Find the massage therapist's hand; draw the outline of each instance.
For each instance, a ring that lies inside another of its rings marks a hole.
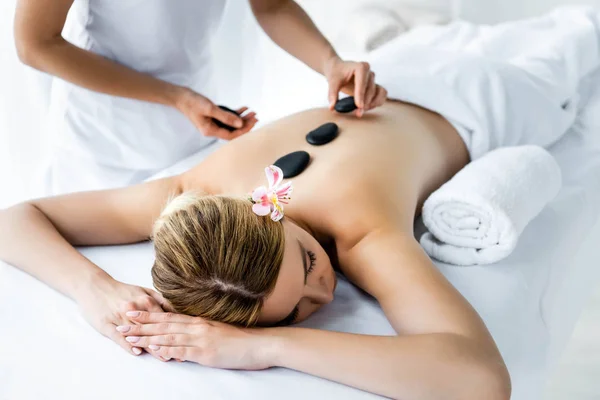
[[[204,136],[215,137],[226,140],[232,140],[250,131],[258,121],[254,112],[249,113],[241,117],[229,112],[225,111],[220,108],[207,98],[189,89],[181,88],[178,93],[175,103],[176,108],[186,116]],[[214,118],[227,125],[236,128],[231,132],[218,126],[214,123],[213,118]],[[248,110],[247,106],[236,110],[238,114],[242,114]]]
[[[145,310],[153,312],[162,312],[169,309],[169,305],[160,294],[152,290],[119,282],[110,278],[104,278],[83,290],[75,298],[85,319],[98,331],[115,342],[131,354],[137,355],[141,354],[141,348],[132,346],[116,329],[117,326],[131,323],[126,313],[132,310]]]
[[[332,110],[338,98],[339,91],[342,91],[349,95],[354,95],[357,107],[356,114],[359,118],[367,111],[383,105],[387,98],[387,90],[376,84],[374,71],[372,72],[368,63],[364,62],[359,62],[345,61],[336,56],[327,61],[324,68],[324,73],[329,85],[329,103]]]
[[[269,364],[265,361],[266,355],[264,339],[253,331],[257,330],[239,328],[228,324],[210,321],[200,318],[171,313],[154,313],[142,311],[129,312],[128,317],[137,323],[122,326],[118,328],[128,342],[135,346],[149,348],[166,361],[172,359],[195,362],[205,366],[228,369],[259,370],[269,368]]]

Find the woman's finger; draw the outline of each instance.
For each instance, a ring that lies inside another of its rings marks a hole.
[[[159,293],[151,289],[145,288],[145,291],[159,304],[162,309],[162,311],[174,311],[172,307],[166,299]],[[149,310],[147,311],[151,311],[153,310]]]
[[[201,350],[196,347],[182,346],[173,347],[169,346],[159,346],[155,351],[158,356],[162,357],[166,361],[173,359],[177,359],[183,361],[193,361],[197,362],[199,351]]]
[[[155,313],[139,310],[134,311],[129,311],[125,314],[130,319],[139,323],[160,323],[164,322],[171,323],[196,323],[203,322],[202,318],[193,317],[186,315],[174,313],[160,313],[162,312]]]
[[[160,323],[156,324],[125,325],[116,326],[116,330],[126,336],[151,336],[175,333],[189,333],[199,331],[193,328],[194,326],[202,324],[164,323]]]
[[[120,346],[129,353],[136,356],[141,354],[142,350],[138,347],[134,347],[131,343],[127,342],[125,337],[123,336],[116,330],[114,325],[108,325],[105,332],[102,333]]]
[[[365,109],[365,95],[367,88],[368,79],[369,79],[370,66],[367,62],[359,63],[354,72],[355,92],[354,97],[355,95],[356,105],[361,109]]]
[[[171,334],[148,336],[126,336],[125,340],[133,346],[145,348],[147,347],[155,351],[161,346],[191,346],[195,344],[197,340],[197,336],[185,333],[171,333]]]

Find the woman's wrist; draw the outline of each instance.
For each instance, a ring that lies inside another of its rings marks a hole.
[[[256,352],[256,357],[260,363],[269,367],[283,367],[283,361],[284,349],[287,345],[289,339],[284,330],[289,330],[295,328],[254,328],[249,330],[256,340],[252,345]]]
[[[73,282],[69,295],[75,302],[80,302],[82,298],[89,295],[92,292],[99,290],[103,290],[109,287],[111,287],[118,283],[117,281],[113,279],[110,275],[100,268],[96,266],[85,272],[82,276],[78,277],[77,280]]]

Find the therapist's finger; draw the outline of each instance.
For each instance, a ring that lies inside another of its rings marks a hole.
[[[356,68],[354,73],[355,91],[354,95],[357,107],[363,109],[365,108],[365,93],[366,93],[370,70],[370,65],[365,62],[360,62]]]
[[[201,130],[205,136],[214,137],[221,138],[219,139],[229,140],[231,135],[230,131],[219,127],[211,121],[202,124]]]
[[[375,82],[375,74],[372,72],[370,72],[367,86],[367,90],[365,94],[365,111],[367,111],[373,108],[374,108],[373,102],[377,94],[377,88]]]
[[[238,129],[243,127],[243,122],[241,117],[230,112],[226,111],[214,105],[210,107],[208,115],[209,116],[218,120],[226,125],[231,126]]]
[[[386,89],[378,85],[377,88],[377,93],[374,100],[373,105],[374,103],[374,107],[378,107],[384,104],[388,97],[388,93]]]
[[[333,110],[337,101],[339,97],[339,93],[343,85],[343,80],[338,78],[334,78],[329,81],[329,91],[328,95],[329,105],[330,110]]]
[[[245,121],[243,122],[248,122],[256,118],[256,114],[255,112],[251,112],[241,118]]]
[[[246,122],[244,128],[231,132],[230,140],[236,139],[237,138],[247,133],[252,130],[258,121],[255,118]]]
[[[235,110],[238,114],[238,115],[242,116],[242,114],[246,112],[248,109],[248,107],[242,107],[240,108],[236,110]]]

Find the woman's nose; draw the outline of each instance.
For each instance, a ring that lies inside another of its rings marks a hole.
[[[333,293],[328,289],[326,285],[319,283],[318,287],[309,285],[306,288],[306,295],[312,302],[323,305],[330,303],[333,299]]]

